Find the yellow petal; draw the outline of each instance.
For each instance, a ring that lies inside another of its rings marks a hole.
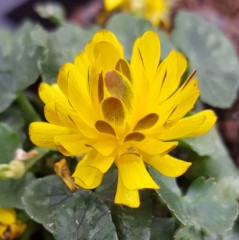
[[[81,187],[87,189],[93,189],[99,186],[102,180],[103,176],[103,175],[97,168],[90,166],[91,160],[90,156],[91,156],[90,152],[89,154],[87,154],[81,159],[76,168],[75,171],[72,176],[73,176],[74,179],[76,184]]]
[[[217,119],[217,117],[214,112],[215,111],[209,110],[204,110],[206,111],[202,111],[197,114],[193,115],[203,115],[205,117],[205,121],[197,128],[193,129],[194,130],[185,136],[186,137],[196,137],[201,135],[209,131],[214,125]]]
[[[147,171],[145,166],[141,157],[137,156],[134,154],[124,154],[119,157],[116,161],[117,166],[119,171],[119,174],[122,179],[124,185],[127,189],[132,190],[137,190],[147,188],[156,189],[160,188],[158,186],[151,177]]]
[[[121,50],[119,49],[111,43],[110,42],[102,41],[103,42],[99,42],[94,45],[94,58],[97,59],[98,62],[99,72],[103,70],[107,70],[114,69],[119,59],[123,57],[122,54]]]
[[[100,153],[105,156],[108,156],[112,154],[116,147],[117,143],[115,138],[105,134],[104,136],[102,133],[102,137],[101,139],[91,140],[89,139],[87,142],[87,144],[95,149]]]
[[[128,109],[131,109],[132,105],[133,90],[130,82],[124,75],[117,71],[113,70],[112,71],[108,71],[106,72],[104,80],[105,80],[105,85],[111,96],[120,99],[125,105]]]
[[[184,174],[191,165],[191,163],[189,162],[183,161],[179,159],[173,157],[169,155],[165,155],[163,156],[157,155],[159,156],[153,156],[152,158],[146,159],[145,160],[145,161],[156,169],[162,174],[168,177],[178,177]]]
[[[54,137],[56,136],[65,135],[71,134],[72,132],[71,130],[65,127],[56,126],[56,125],[48,123],[40,122],[34,122],[30,124],[29,129],[29,135],[32,142],[36,145],[42,147],[55,147]]]
[[[64,106],[65,105],[60,105],[54,102],[49,102],[45,105],[44,109],[44,113],[47,120],[49,122],[53,124],[63,126],[69,128],[75,129],[79,128],[77,126],[71,117],[71,116],[67,113],[71,111]],[[75,114],[72,109],[72,114]]]
[[[118,98],[111,97],[106,99],[102,102],[102,113],[106,121],[113,124],[118,125],[123,125],[123,124],[125,120],[126,113],[123,104]]]
[[[14,209],[6,208],[0,208],[0,223],[7,224],[11,224],[15,223],[16,219],[16,213]]]
[[[60,126],[62,125],[62,122],[59,117],[57,113],[56,112],[55,106],[55,102],[47,102],[45,106],[44,107],[44,114],[46,119],[49,123],[54,124]],[[63,124],[64,126],[64,123]]]
[[[58,150],[62,152],[65,156],[65,150],[71,155],[81,155],[86,153],[92,150],[92,148],[91,148],[86,145],[87,143],[85,138],[80,134],[70,134],[72,135],[55,136],[54,139],[55,144]],[[68,153],[67,155],[69,155]]]
[[[141,151],[150,155],[154,155],[163,153],[168,152],[177,146],[179,144],[176,142],[163,142],[154,138],[146,137],[143,141],[135,142],[137,141],[132,141],[133,145],[139,149]]]
[[[139,69],[144,69],[149,80],[151,80],[152,79],[159,64],[160,58],[160,41],[158,36],[156,32],[152,31],[147,31],[140,37],[135,41],[133,48],[132,58],[131,65],[132,69],[132,73],[133,73],[135,77],[139,71]]]
[[[180,83],[182,74],[183,74],[186,69],[187,63],[185,57],[179,52],[174,50],[170,52],[170,53],[167,57],[160,65],[154,78],[154,84],[152,88],[153,94],[157,97],[160,102],[162,102],[170,96],[178,87]]]
[[[104,121],[98,121],[95,123],[95,127],[100,133],[104,133],[109,134],[113,136],[116,136],[116,134],[114,129],[111,125]]]
[[[172,124],[179,120],[183,117],[193,108],[195,103],[199,96],[200,92],[198,88],[198,80],[196,79],[193,79],[186,81],[174,95],[169,99],[159,106],[159,110],[158,111],[162,113],[166,109],[170,110],[159,119],[159,122],[164,122],[163,124],[171,125]]]
[[[108,156],[104,156],[101,154],[95,151],[91,151],[93,152],[88,154],[91,154],[91,161],[90,166],[97,168],[99,170],[103,173],[107,172],[109,168],[110,168],[114,161],[115,157],[115,156],[112,155]]]
[[[81,73],[84,79],[88,79],[89,70],[90,66],[90,64],[92,64],[88,58],[86,52],[81,52],[77,54],[74,60],[74,64],[76,67]]]
[[[119,60],[116,65],[115,68],[118,71],[123,74],[126,78],[127,79],[132,83],[133,81],[132,79],[130,67],[128,61],[124,59],[119,59]]]
[[[43,83],[40,84],[39,89],[39,95],[41,99],[44,103],[55,101],[56,101],[65,105],[69,104],[67,99],[63,94],[59,88],[57,84],[49,85],[48,84],[43,82]]]
[[[151,128],[152,127],[155,125],[159,118],[158,114],[152,113],[150,114],[149,114],[142,118],[137,122],[135,128],[134,126],[134,131],[140,131]]]
[[[72,63],[66,63],[60,68],[57,79],[57,83],[59,87],[66,97],[67,95],[68,97],[68,78],[69,72],[70,72],[72,67],[74,67]]]
[[[180,120],[173,125],[168,127],[166,126],[163,128],[161,134],[158,135],[158,138],[162,140],[168,140],[177,139],[185,137],[196,136],[200,135],[208,131],[214,125],[216,120],[216,116],[214,112],[209,110],[205,110],[193,115],[194,116],[187,117]]]
[[[138,190],[130,190],[125,187],[122,180],[120,174],[118,177],[118,181],[116,195],[114,201],[117,204],[122,204],[132,208],[138,208],[140,204],[139,194]]]
[[[88,123],[88,124],[93,126],[96,120],[95,112],[94,111],[90,111],[88,110],[93,108],[89,90],[88,81],[88,80],[83,79],[83,77],[81,73],[74,67],[72,67],[71,70],[68,75],[68,92],[69,98],[68,98],[73,108],[81,117],[81,119]]]
[[[125,1],[126,0],[104,0],[104,6],[107,12],[108,11],[110,12],[121,6]]]
[[[103,30],[98,31],[94,36],[90,42],[86,45],[85,50],[88,57],[91,62],[93,61],[95,56],[94,53],[94,48],[96,43],[101,42],[106,42],[110,43],[117,49],[121,56],[123,56],[123,48],[121,44],[120,44],[118,40],[113,33],[107,30],[103,29]]]

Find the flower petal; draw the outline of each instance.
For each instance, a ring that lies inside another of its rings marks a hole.
[[[131,109],[133,93],[132,87],[129,80],[122,74],[120,72],[113,70],[111,71],[107,71],[105,75],[105,85],[111,96],[120,99],[125,105],[128,109]]]
[[[110,12],[114,10],[124,3],[126,1],[124,0],[104,0],[104,6],[106,11]]]
[[[154,82],[152,88],[153,93],[151,94],[154,94],[156,98],[155,100],[160,100],[158,101],[162,102],[168,98],[178,87],[180,83],[182,74],[183,74],[186,69],[187,63],[185,58],[182,53],[174,50],[170,52],[170,54],[164,60],[160,65],[154,78]]]
[[[134,154],[124,154],[119,157],[116,161],[117,166],[119,171],[119,174],[122,179],[124,185],[127,189],[132,190],[137,190],[147,188],[156,189],[160,188],[158,186],[151,177],[147,171],[145,166],[141,157],[137,156]]]
[[[64,106],[65,105],[60,105],[54,102],[49,102],[45,105],[44,109],[44,113],[46,118],[48,122],[58,125],[73,129],[77,129],[78,128],[68,113],[71,111]],[[72,114],[75,114],[72,109]]]
[[[138,208],[140,204],[139,194],[138,190],[130,190],[125,187],[122,180],[120,174],[118,177],[118,181],[116,195],[114,201],[117,204],[122,204],[132,208]]]
[[[68,80],[69,72],[71,71],[72,67],[74,67],[72,63],[66,63],[60,68],[57,79],[57,83],[59,87],[66,97],[67,95],[68,97]]]
[[[111,125],[104,121],[98,121],[95,123],[95,127],[99,132],[109,134],[113,136],[116,136],[116,134],[113,127]]]
[[[98,153],[95,151],[94,150],[94,154],[92,154],[90,166],[94,167],[101,171],[103,173],[107,172],[109,168],[110,168],[114,161],[115,157],[115,156],[112,155],[108,156],[103,156],[102,154]]]
[[[31,123],[29,127],[29,135],[32,142],[36,145],[42,147],[55,147],[54,137],[56,136],[65,135],[71,134],[72,132],[71,130],[65,127],[57,126],[53,124],[41,122],[33,122],[35,123]]]
[[[76,184],[81,187],[87,189],[93,189],[99,186],[102,180],[103,176],[103,175],[97,168],[93,167],[90,166],[91,160],[91,155],[92,153],[90,152],[83,157],[78,164],[72,176],[74,179]]]
[[[81,73],[83,78],[87,80],[88,80],[89,69],[91,64],[92,64],[88,58],[86,53],[85,52],[81,52],[77,54],[74,60],[74,64],[76,67]]]
[[[133,48],[132,58],[131,62],[132,72],[136,75],[138,75],[134,73],[138,73],[140,69],[144,69],[147,75],[149,80],[151,80],[154,75],[156,70],[158,67],[160,59],[160,41],[158,36],[156,32],[152,31],[147,31],[140,37],[135,41]]]
[[[86,153],[92,150],[93,149],[86,145],[86,139],[80,134],[70,134],[72,135],[56,136],[54,137],[54,141],[57,148],[57,149],[65,155],[81,155]]]
[[[200,92],[198,88],[198,80],[196,79],[191,79],[193,80],[186,81],[183,85],[179,90],[178,95],[176,99],[176,103],[177,103],[175,107],[172,111],[168,119],[168,122],[174,122],[179,120],[180,119],[193,108],[194,105],[200,94]]]
[[[91,62],[92,61],[95,59],[94,52],[94,47],[96,43],[102,42],[106,42],[110,43],[117,49],[121,56],[123,56],[123,48],[121,44],[120,44],[118,40],[113,33],[107,30],[103,29],[104,30],[99,30],[94,36],[90,42],[86,45],[85,50],[85,51],[87,55]]]
[[[98,71],[99,73],[102,71],[107,70],[114,69],[119,59],[123,57],[122,54],[121,50],[120,50],[111,43],[109,42],[103,41],[95,44],[94,47],[93,52],[94,50],[94,58],[97,59],[99,69]]]
[[[205,121],[197,128],[196,128],[191,132],[184,137],[196,137],[201,135],[207,132],[212,128],[215,123],[217,119],[217,117],[214,112],[215,111],[209,110],[204,110],[206,111],[202,111],[197,114],[196,114],[193,116],[202,115],[205,117]],[[185,120],[186,122],[186,119]]]
[[[115,138],[105,134],[105,135],[102,134],[103,137],[99,139],[94,140],[90,140],[90,138],[87,142],[87,146],[88,145],[94,148],[95,149],[100,153],[105,156],[108,156],[112,154],[116,147],[117,143]]]
[[[152,113],[150,114],[149,114],[142,118],[137,122],[135,128],[134,126],[134,131],[139,131],[151,128],[152,127],[155,125],[159,118],[158,114]]]
[[[11,224],[15,223],[16,219],[16,213],[14,209],[8,208],[0,208],[0,222],[6,224]]]
[[[193,115],[194,116],[187,117],[182,119],[177,122],[172,126],[167,127],[163,128],[163,131],[158,135],[159,139],[164,140],[169,140],[176,139],[193,136],[197,136],[207,132],[214,125],[216,120],[216,116],[214,112],[210,110],[205,110]]]
[[[39,87],[38,93],[39,92],[40,99],[45,103],[55,101],[56,101],[62,104],[67,105],[69,104],[67,99],[63,94],[59,88],[57,84],[55,84],[51,85],[51,86],[44,82],[42,82]]]
[[[112,97],[105,99],[102,103],[102,112],[105,119],[107,121],[116,125],[123,125],[125,118],[126,112],[125,114],[125,109],[122,103],[119,99]]]
[[[136,147],[141,151],[150,155],[162,154],[163,153],[168,152],[177,146],[179,144],[176,142],[163,142],[154,138],[147,137],[142,141],[132,141],[132,144]]]
[[[145,161],[156,169],[162,174],[168,177],[178,177],[184,174],[191,165],[191,163],[189,162],[183,161],[179,159],[173,157],[169,155],[166,155],[162,156],[158,155],[156,156],[152,156],[154,157],[145,160]]]
[[[116,65],[115,68],[118,72],[120,72],[132,83],[133,80],[132,79],[130,67],[128,61],[124,59],[119,59],[119,60]]]

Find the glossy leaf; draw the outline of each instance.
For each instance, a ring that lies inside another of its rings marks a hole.
[[[22,199],[25,188],[35,179],[34,175],[30,173],[19,179],[1,180],[0,181],[0,207],[7,208],[18,208],[23,209],[24,207],[22,203]]]
[[[208,234],[223,234],[230,230],[237,215],[237,202],[224,196],[220,189],[220,185],[211,179],[206,180],[201,177],[194,181],[189,188],[186,195],[183,197],[174,179],[170,179],[162,176],[154,168],[149,170],[160,187],[160,188],[157,192],[159,196],[181,223],[194,232],[202,231]]]
[[[107,239],[112,240],[117,239],[117,237],[114,224],[112,222],[109,209],[106,206],[93,192],[81,189],[75,192],[70,192],[64,183],[56,176],[52,175],[35,181],[29,185],[25,192],[23,199],[27,213],[36,221],[42,224],[54,235],[56,240],[70,239],[74,240],[83,239]]]
[[[98,29],[98,27],[94,27],[90,29],[85,30],[75,25],[70,24],[66,23],[64,26],[60,27],[54,32],[50,34],[48,40],[45,44],[40,62],[40,70],[43,80],[49,83],[55,82],[60,68],[64,63],[68,62],[72,62],[77,53],[81,51],[84,47],[86,43],[90,40],[93,35]]]
[[[0,44],[0,102],[1,100],[0,113],[7,109],[16,97],[16,92],[23,90],[32,84],[36,81],[39,75],[38,64],[38,60],[40,56],[38,47],[36,45],[32,40],[31,33],[35,27],[29,22],[25,22],[16,32],[12,33],[6,33],[1,31],[0,36],[0,41],[2,37],[4,40],[4,44]]]
[[[176,222],[174,218],[155,218],[152,224],[151,229],[150,240],[157,240],[155,239],[165,240],[174,239],[175,232],[176,226]]]
[[[113,216],[112,216],[116,226],[119,239],[132,240],[149,240],[150,238],[150,228],[153,218],[152,208],[152,204],[150,196],[151,195],[151,191],[146,190],[141,192],[140,196],[141,200],[141,204],[139,208],[131,208],[123,206],[117,205],[115,205],[112,211]]]
[[[199,78],[199,85],[201,92],[201,99],[205,102],[215,107],[226,108],[230,106],[235,99],[239,85],[239,64],[235,49],[233,48],[232,44],[216,26],[206,21],[201,17],[193,13],[182,11],[177,15],[175,22],[175,27],[172,33],[172,39],[176,46],[188,57],[191,64],[190,71],[197,69]]]
[[[7,125],[3,123],[0,123],[0,164],[4,163],[8,163],[9,161],[13,160],[15,152],[16,149],[22,146],[19,138],[15,132]]]

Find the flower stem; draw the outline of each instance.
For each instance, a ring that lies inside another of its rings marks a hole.
[[[37,113],[34,109],[24,93],[23,92],[19,92],[17,95],[17,101],[19,104],[23,112],[23,115],[25,119],[26,124],[28,124],[33,121],[39,121],[40,119],[39,115]]]

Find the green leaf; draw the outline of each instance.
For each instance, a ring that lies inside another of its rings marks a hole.
[[[23,128],[25,124],[23,115],[18,105],[16,104],[12,104],[8,109],[1,114],[0,115],[0,122],[4,123],[10,126],[11,126],[12,132],[14,132],[22,141],[25,140],[26,134],[27,133],[23,132]],[[17,122],[16,120],[17,118]],[[0,154],[1,156],[1,152]],[[1,159],[0,161],[1,163]]]
[[[175,236],[175,240],[192,240],[190,239],[196,240],[200,240],[205,239],[205,234],[200,230],[190,226],[186,226],[181,228],[177,231]]]
[[[174,218],[155,218],[152,224],[151,229],[150,240],[157,240],[155,239],[165,240],[174,239],[175,232],[176,226],[176,222]]]
[[[0,207],[7,208],[16,208],[23,209],[24,207],[22,203],[22,197],[25,189],[28,185],[31,182],[35,179],[34,175],[30,173],[28,173],[28,174],[21,178],[16,180],[15,179],[5,180],[0,180]]]
[[[56,81],[59,69],[64,63],[68,62],[72,62],[74,58],[79,52],[83,50],[86,44],[97,30],[100,28],[96,27],[86,30],[72,24],[66,23],[65,25],[59,28],[54,32],[50,34],[47,42],[45,45],[40,62],[40,69],[43,80],[49,83],[52,83]]]
[[[104,176],[103,180],[99,187],[96,188],[95,192],[109,204],[107,205],[113,205],[114,203],[115,194],[117,186],[117,177],[118,171],[116,167],[116,166],[113,165]]]
[[[204,20],[203,18],[193,13],[182,11],[177,16],[175,22],[175,27],[172,33],[172,39],[175,44],[189,59],[191,65],[190,67],[190,71],[198,69],[199,85],[201,92],[201,97],[204,102],[216,107],[225,108],[230,107],[236,97],[239,84],[239,64],[236,52],[231,43],[217,27]]]
[[[151,192],[152,191],[146,190],[140,192],[141,196],[141,204],[139,208],[131,208],[123,206],[117,205],[116,204],[112,210],[112,216],[117,229],[117,234],[118,232],[119,239],[130,240],[149,240],[150,238],[150,229],[153,218],[152,207],[152,203],[150,198]]]
[[[53,234],[57,240],[61,240],[69,239],[73,240],[84,239],[107,239],[112,240],[117,239],[117,237],[114,224],[112,222],[110,212],[106,205],[91,191],[86,191],[81,189],[75,192],[70,192],[63,182],[55,175],[51,175],[37,180],[30,184],[26,190],[23,199],[27,213],[36,221],[43,224]]]
[[[36,81],[39,75],[38,65],[37,67],[39,56],[39,49],[37,45],[32,40],[31,33],[35,26],[28,22],[25,22],[16,32],[10,33],[0,32],[0,40],[5,38],[4,44],[0,44],[0,102],[1,100],[0,113],[7,109],[16,97],[16,92],[23,90],[32,84]]]
[[[160,187],[160,189],[156,191],[159,196],[182,224],[189,228],[192,233],[202,231],[208,234],[223,234],[230,230],[237,215],[237,202],[224,196],[220,188],[220,185],[211,179],[206,180],[201,177],[194,181],[189,188],[186,195],[183,197],[174,179],[167,178],[161,175],[154,169],[150,168],[150,171],[156,181]]]
[[[211,130],[207,133],[203,135],[198,137],[182,139],[183,142],[190,146],[192,150],[196,152],[199,156],[209,156],[214,154],[216,149],[216,145],[215,138],[217,138],[215,129]]]
[[[21,91],[32,84],[36,81],[39,75],[38,65],[37,67],[39,57],[40,57],[39,53],[38,48],[33,42],[31,37],[31,33],[35,26],[28,22],[27,22],[21,26],[21,27],[14,35],[11,57],[12,59],[12,77],[16,85],[16,90]]]
[[[212,177],[216,179],[221,179],[229,176],[233,178],[239,177],[238,172],[225,146],[222,141],[216,128],[213,128],[208,134],[203,137],[195,138],[195,141],[190,140],[186,140],[187,142],[192,148],[196,153],[191,153],[188,158],[192,163],[192,165],[188,172],[194,178],[201,176],[206,176]],[[209,147],[207,145],[208,143]],[[204,155],[204,157],[201,156]],[[211,151],[210,149],[211,146]]]
[[[14,95],[15,89],[15,84],[14,84],[12,79],[11,78],[11,72],[10,59],[9,55],[11,50],[11,43],[12,37],[11,33],[3,30],[0,30],[0,103],[1,101],[0,108],[0,112],[1,112],[8,108],[13,100],[15,99],[15,93]]]
[[[3,123],[0,123],[0,164],[7,163],[9,163],[9,161],[13,160],[15,152],[16,149],[22,146],[19,138],[15,132],[7,125]]]
[[[150,22],[144,19],[141,19],[131,15],[123,13],[119,13],[121,14],[115,14],[112,18],[111,17],[107,23],[106,28],[113,32],[117,37],[124,47],[125,51],[125,55],[127,59],[131,59],[131,55],[134,41],[147,30],[153,30],[157,32],[160,37],[161,43],[162,58],[165,58],[169,52],[173,49],[173,45],[172,44],[163,32],[159,30],[154,28]]]

